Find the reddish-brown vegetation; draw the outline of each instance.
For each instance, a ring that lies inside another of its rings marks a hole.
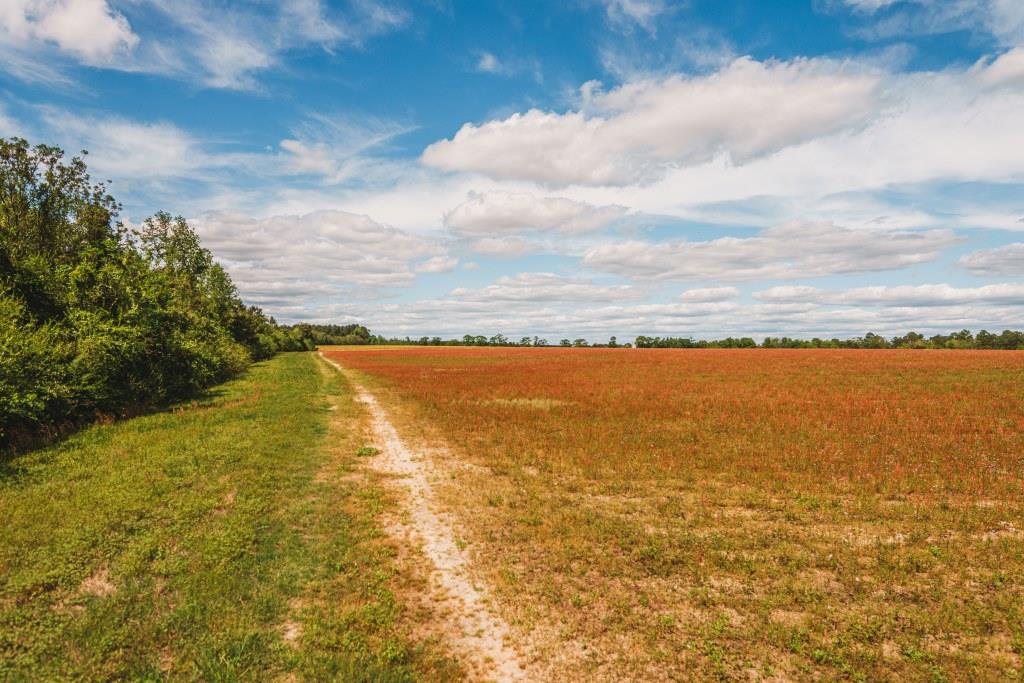
[[[552,668],[550,680],[898,680],[902,681],[1017,680],[1024,670],[1024,353],[955,351],[366,348],[329,350],[327,354],[363,374],[411,439],[448,445],[446,499],[514,630],[552,636],[537,660]]]
[[[704,350],[407,348],[379,350],[329,350],[329,355],[383,380],[402,396],[413,399],[455,444],[488,456],[590,477],[617,476],[726,477],[778,487],[805,486],[907,493],[966,493],[982,495],[1020,492],[1024,471],[1024,353],[819,350]]]

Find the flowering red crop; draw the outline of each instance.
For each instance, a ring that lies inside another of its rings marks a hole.
[[[779,486],[834,486],[896,491],[937,491],[984,494],[1020,489],[1024,468],[1024,362],[1023,353],[845,350],[690,350],[447,348],[334,349],[327,353],[348,366],[378,377],[404,398],[412,399],[454,444],[489,458],[536,464],[584,476],[679,477],[730,477]]]
[[[413,439],[443,436],[457,460],[484,466],[449,468],[446,498],[503,608],[527,631],[559,634],[545,645],[556,668],[550,680],[719,680],[751,675],[788,680],[995,680],[1017,676],[1022,669],[1020,631],[1024,609],[1024,497],[1024,353],[971,351],[414,348],[336,348],[326,354],[367,375]]]

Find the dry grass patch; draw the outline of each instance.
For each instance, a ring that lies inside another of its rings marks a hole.
[[[568,402],[549,398],[495,398],[482,401],[480,405],[514,408],[518,408],[538,410],[550,410],[557,407],[568,405]]]
[[[86,594],[102,598],[113,594],[116,590],[116,586],[111,582],[109,570],[106,566],[102,566],[83,580],[78,589],[79,594]]]

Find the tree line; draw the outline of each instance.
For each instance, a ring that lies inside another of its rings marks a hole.
[[[94,183],[81,156],[66,160],[61,149],[14,138],[0,141],[0,449],[25,437],[103,415],[115,415],[188,397],[243,370],[251,361],[267,358],[279,351],[313,349],[313,342],[299,330],[280,327],[257,307],[243,305],[231,280],[185,220],[160,212],[130,230],[117,218],[121,207],[102,183]]]
[[[366,327],[360,324],[320,324],[300,323],[286,327],[289,333],[297,338],[305,340],[314,345],[362,345],[381,342],[374,341],[378,338],[371,334]]]
[[[698,340],[688,337],[657,337],[639,336],[633,341],[638,348],[818,348],[867,349],[968,349],[991,350],[1024,350],[1024,332],[1007,330],[997,333],[982,330],[975,334],[965,329],[951,334],[927,336],[914,332],[888,338],[870,332],[860,337],[844,339],[835,338],[827,339],[818,338],[804,339],[785,337],[765,337],[759,345],[754,339],[747,337],[736,339],[730,337],[722,340]]]
[[[916,332],[888,338],[870,332],[861,337],[824,339],[820,338],[805,339],[786,337],[766,337],[760,342],[751,337],[730,337],[709,340],[684,337],[637,336],[632,343],[619,343],[614,335],[605,343],[593,343],[583,338],[561,339],[556,346],[564,348],[823,348],[850,349],[951,349],[1024,350],[1024,332],[1007,330],[1000,333],[994,333],[983,330],[975,334],[968,329],[946,335],[935,335],[928,337]],[[342,341],[329,341],[322,335],[317,334],[316,329],[327,326],[306,325],[317,344],[356,344],[379,345],[504,347],[545,347],[552,346],[547,339],[535,336],[516,338],[498,334],[488,336],[467,334],[460,338],[444,339],[438,336],[408,337],[387,337],[371,334],[365,327],[354,325],[345,327],[362,330],[361,337],[344,336]]]
[[[407,337],[387,337],[370,333],[361,325],[343,326],[363,330],[359,335],[348,334],[335,336],[318,332],[320,328],[339,326],[305,325],[294,326],[304,328],[304,333],[319,344],[341,344],[427,346],[524,347],[601,348],[823,348],[850,349],[967,349],[990,350],[1024,350],[1024,332],[1007,330],[997,334],[983,330],[975,334],[968,329],[946,335],[939,334],[928,337],[916,332],[888,338],[870,332],[861,337],[845,338],[816,338],[766,337],[760,342],[751,337],[728,337],[720,339],[696,339],[692,337],[663,337],[638,335],[633,342],[619,343],[614,335],[606,342],[591,342],[584,338],[562,339],[554,346],[545,338],[527,336],[516,338],[503,335],[465,335],[460,338],[444,339],[438,336]]]

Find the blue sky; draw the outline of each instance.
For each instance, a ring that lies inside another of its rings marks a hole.
[[[350,1],[202,2],[187,0],[6,0],[0,8],[0,133],[89,151],[90,166],[124,204],[123,220],[135,224],[160,208],[188,217],[249,300],[284,321],[361,321],[386,334],[460,336],[465,333],[628,339],[637,334],[836,336],[1024,327],[1024,8],[1020,0],[688,0],[572,0],[565,2]]]

